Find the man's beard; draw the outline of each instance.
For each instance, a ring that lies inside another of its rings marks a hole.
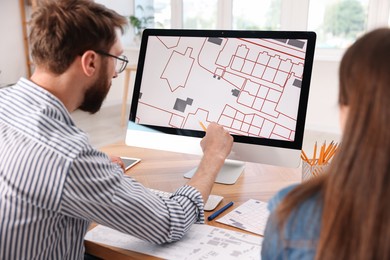
[[[99,111],[103,102],[107,95],[110,88],[111,87],[107,85],[108,83],[108,77],[106,73],[107,71],[107,63],[104,63],[99,72],[100,74],[99,78],[94,83],[85,93],[83,102],[79,108],[81,110],[93,114]]]

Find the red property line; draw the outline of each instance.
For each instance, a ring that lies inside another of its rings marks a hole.
[[[222,116],[224,116],[233,120],[248,124],[251,126],[256,126],[254,127],[262,128],[263,126],[264,122],[263,122],[262,126],[257,126],[253,124],[252,125],[253,120],[252,118],[252,122],[250,124],[242,120],[238,119],[235,118],[237,117],[233,117],[225,114],[221,114],[219,120],[218,118],[218,122],[220,122]],[[274,124],[278,126],[280,126],[290,131],[293,131],[294,129],[287,128],[287,127],[279,123],[272,121],[269,119],[256,114],[253,114],[259,117],[264,119],[264,121],[269,121],[270,122]],[[234,129],[232,126],[233,125],[225,125],[228,127]]]
[[[294,57],[301,60],[305,60],[303,58],[293,55],[289,53],[274,49],[267,46],[262,45],[248,40],[247,39],[239,38],[241,40],[249,43],[255,45],[269,49],[275,51],[279,53],[282,53],[292,57]]]
[[[228,118],[230,118],[234,121],[238,121],[242,123],[248,124],[250,126],[254,126],[260,130],[258,135],[257,136],[266,138],[270,138],[272,134],[283,138],[289,140],[293,140],[293,139],[282,136],[279,135],[274,132],[274,129],[277,125],[290,131],[290,137],[294,131],[293,129],[290,129],[278,123],[272,121],[266,118],[260,116],[256,114],[243,114],[246,115],[253,115],[252,122],[248,123],[242,120],[236,118],[238,110],[231,106],[227,105],[224,107],[228,106],[232,108],[236,111],[236,114],[232,117],[227,115],[222,112],[222,113],[217,121],[218,122],[220,122],[222,116],[224,116]],[[184,117],[175,113],[170,112],[166,110],[147,104],[143,102],[139,102],[139,103],[156,109],[170,114],[170,115],[171,120],[174,115],[183,118],[183,122],[181,126],[181,129],[187,123],[188,117]],[[268,137],[266,136],[261,136],[260,133],[262,128],[263,128],[265,121],[268,121],[273,123],[274,125],[273,129]],[[263,122],[261,126],[257,126],[253,125],[253,121],[255,116],[259,116],[259,117],[263,118]],[[196,112],[196,113],[189,113],[189,115],[194,115],[200,110],[204,111],[207,113],[207,117],[206,121],[209,122],[208,118],[209,112],[210,111],[200,108],[198,108]],[[243,130],[234,128],[233,127],[232,125],[226,125],[225,126],[231,128],[233,133],[235,129],[236,130],[243,132]],[[251,134],[247,131],[247,136],[256,136]],[[137,119],[136,117],[138,124],[141,119],[138,116]],[[171,123],[169,121],[168,124],[171,127],[173,127]],[[241,133],[237,133],[237,134],[242,135]]]
[[[156,38],[167,48],[165,49],[169,49],[176,48],[178,46],[181,39],[181,37],[176,37],[178,38],[177,42],[175,46],[169,47],[161,40],[159,36],[156,36]]]
[[[160,77],[161,80],[165,80],[167,83],[172,93],[176,91],[179,88],[185,88],[186,85],[194,64],[195,58],[194,58],[190,55],[192,55],[193,48],[189,47],[188,46],[185,52],[186,53],[181,53],[175,50],[172,52],[170,57],[167,62],[163,71]],[[188,57],[190,59],[192,59],[192,63],[188,74],[185,80],[184,85],[180,85],[175,88],[172,87],[170,83],[168,78],[164,77],[163,76],[168,66],[169,65],[174,54],[176,53],[182,56],[185,56],[187,52],[188,50],[190,53]]]
[[[304,54],[306,53],[305,51],[301,51],[297,49],[292,48],[288,46],[281,44],[277,42],[272,41],[265,39],[261,39],[261,40],[277,45],[290,49],[295,51],[300,52]],[[274,40],[276,39],[271,39]]]
[[[224,109],[223,110],[221,115],[219,116],[218,121],[219,123],[221,120],[222,116],[232,119],[233,121],[236,120],[240,122],[248,124],[252,126],[253,124],[254,117],[257,116],[264,119],[262,126],[255,126],[261,128],[262,128],[265,120],[266,120],[275,124],[274,128],[277,125],[282,127],[291,131],[295,130],[293,129],[291,129],[279,123],[272,121],[269,119],[260,115],[253,113],[248,114],[242,113],[246,116],[251,115],[253,115],[252,121],[249,123],[248,123],[243,120],[237,119],[237,114],[238,112],[243,113],[241,112],[232,106],[227,104],[226,104]],[[234,116],[230,116],[226,114],[225,113],[225,109],[228,107],[232,108],[235,112]],[[228,127],[234,129],[236,129],[231,126],[233,125],[225,125]],[[265,112],[264,114],[266,114]]]
[[[170,111],[159,108],[160,107],[153,106],[149,104],[143,102],[139,102],[139,104],[141,104],[155,109],[158,110],[162,111],[171,115],[171,119],[173,115],[183,118],[184,118],[183,116],[175,113],[170,112]]]

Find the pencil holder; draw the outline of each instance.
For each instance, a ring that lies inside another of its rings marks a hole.
[[[325,173],[329,164],[328,163],[324,164],[317,164],[317,160],[312,163],[311,164],[303,160],[302,161],[302,182]]]

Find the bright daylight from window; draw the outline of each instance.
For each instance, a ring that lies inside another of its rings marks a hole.
[[[188,29],[216,29],[217,25],[217,12],[218,0],[187,0],[183,2],[183,28]]]
[[[244,30],[283,30],[281,22],[286,16],[282,12],[290,12],[290,9],[283,8],[284,5],[289,4],[291,0],[231,0],[231,2],[223,0],[184,0],[176,2],[169,0],[135,0],[135,15],[142,18],[152,18],[145,24],[146,27],[163,28],[210,29],[218,29],[222,28]],[[368,17],[370,2],[383,1],[381,0],[310,0],[308,3],[308,13],[303,10],[307,10],[303,7],[291,11],[298,12],[303,11],[297,15],[307,17],[307,28],[301,28],[303,25],[293,24],[297,21],[286,21],[301,30],[315,31],[317,34],[317,47],[321,49],[343,49],[349,46],[358,37],[367,31]],[[171,3],[181,3],[176,6],[172,9]],[[218,17],[222,12],[219,8],[223,8],[223,17]],[[225,9],[227,5],[230,9]],[[390,26],[390,18],[388,22]]]
[[[317,47],[326,49],[337,48],[345,48],[355,41],[355,39],[364,33],[367,27],[367,17],[369,0],[317,0],[313,1],[310,1],[309,15],[308,20],[308,29],[317,32]]]
[[[255,0],[233,0],[233,23],[232,28],[235,29],[260,30],[276,30],[280,29],[281,2],[281,0],[261,0],[263,1]]]

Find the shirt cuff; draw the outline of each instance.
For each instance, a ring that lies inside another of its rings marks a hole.
[[[204,202],[201,194],[198,190],[193,187],[188,185],[184,185],[177,190],[173,193],[171,198],[176,199],[183,207],[185,212],[189,214],[194,214],[195,211],[195,213],[194,218],[195,216],[195,223],[200,224],[204,223],[205,219],[204,214]],[[188,203],[189,200],[192,203]],[[189,216],[187,216],[187,220]]]

